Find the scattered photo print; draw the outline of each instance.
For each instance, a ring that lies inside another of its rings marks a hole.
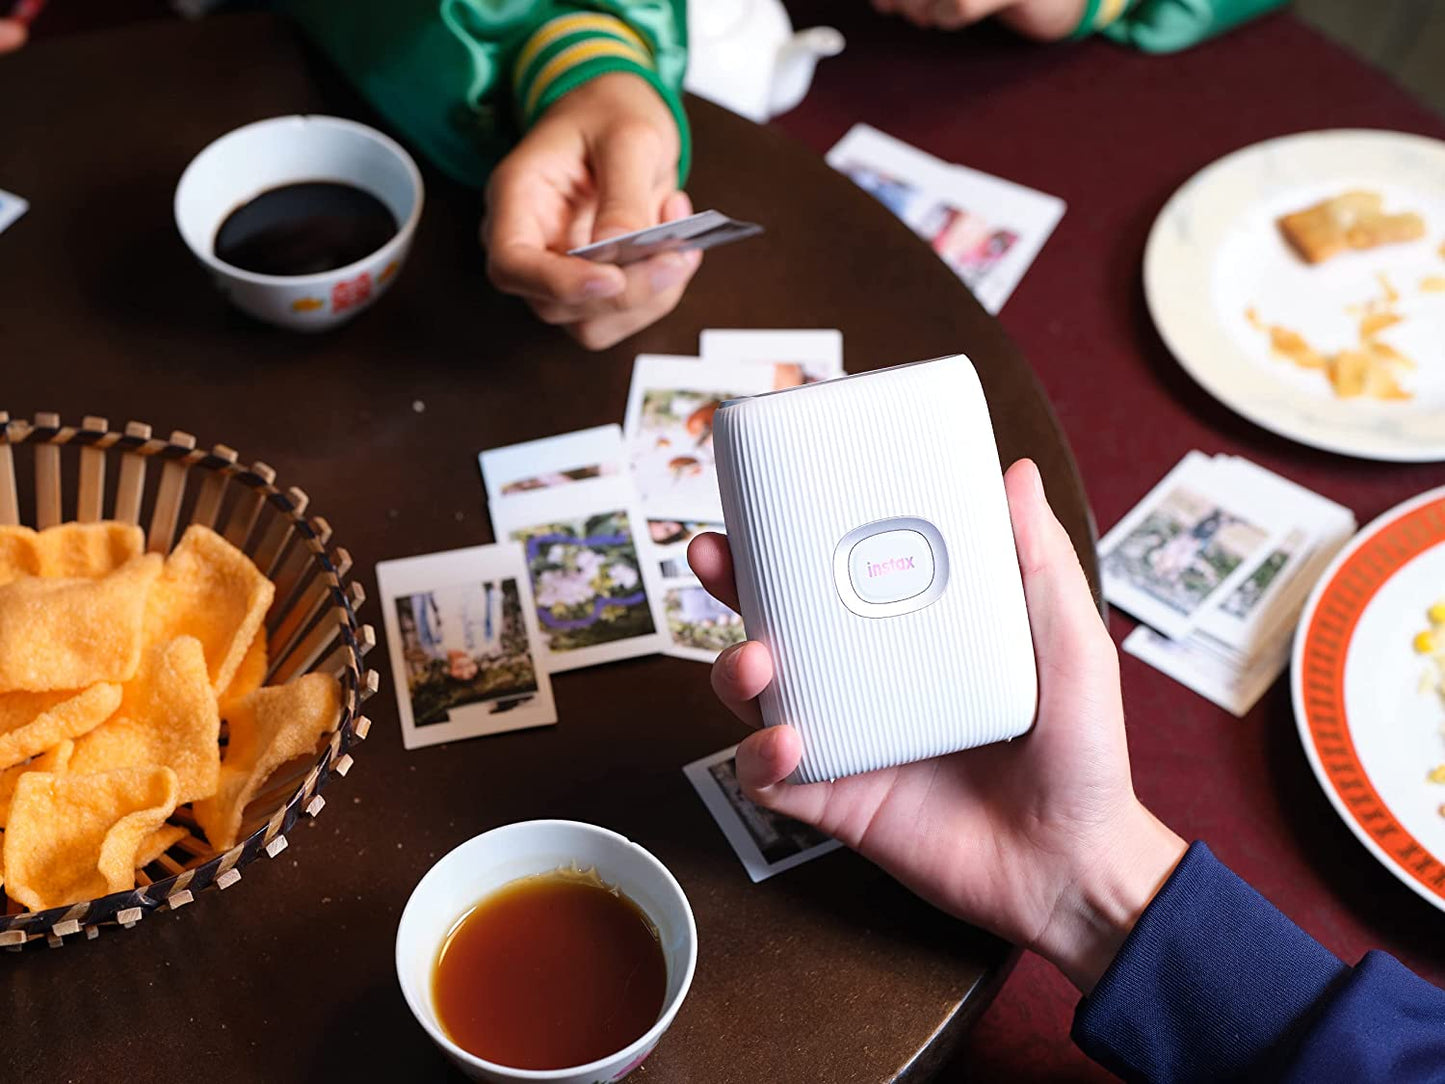
[[[639,421],[635,435],[631,435],[630,456],[639,491],[645,500],[716,500],[717,487],[712,444],[713,419],[718,407],[733,394],[728,389],[648,388],[643,394]]]
[[[619,510],[568,520],[548,523],[512,532],[511,538],[523,543],[542,637],[552,652],[563,653],[656,633],[627,512]]]
[[[515,579],[450,585],[394,599],[413,719],[417,728],[448,722],[453,708],[484,703],[491,715],[511,711],[527,703],[538,690],[535,662],[532,657]]]
[[[741,362],[769,367],[774,375],[769,390],[778,390],[835,378],[843,374],[842,334],[836,329],[795,329],[704,329],[699,336],[699,349],[704,361]]]
[[[745,797],[736,778],[735,745],[685,766],[684,772],[729,842],[753,882],[758,882],[841,847],[840,843],[807,825],[758,806]]]
[[[1172,489],[1144,518],[1103,557],[1103,572],[1116,577],[1180,615],[1191,615],[1268,537],[1266,532],[1187,488]]]
[[[613,473],[615,468],[609,464],[596,464],[567,470],[551,472],[507,483],[500,488],[500,495],[505,496],[601,477]]]
[[[521,545],[502,543],[377,562],[376,576],[403,745],[407,750],[556,723],[555,705]]]

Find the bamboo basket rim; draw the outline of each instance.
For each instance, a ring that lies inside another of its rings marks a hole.
[[[345,582],[352,561],[339,546],[329,551],[330,527],[322,517],[304,515],[310,500],[301,489],[279,489],[274,470],[262,462],[243,464],[238,453],[223,444],[199,449],[193,436],[177,430],[164,440],[152,436],[151,426],[132,421],[113,431],[104,417],[86,416],[81,426],[62,425],[58,414],[38,413],[32,423],[0,411],[0,524],[23,524],[18,503],[13,448],[28,445],[36,447],[36,529],[63,521],[57,457],[63,447],[74,446],[140,464],[138,475],[132,472],[132,521],[144,529],[147,552],[170,552],[178,531],[178,515],[189,471],[197,468],[221,479],[210,517],[216,519],[226,485],[238,483],[255,504],[238,545],[255,561],[256,554],[244,545],[257,531],[262,506],[269,505],[279,517],[257,542],[275,550],[264,572],[274,584],[287,562],[299,565],[283,600],[279,582],[273,612],[280,611],[269,637],[287,622],[297,626],[277,659],[268,659],[266,682],[270,683],[301,650],[312,654],[287,670],[287,677],[335,665],[341,692],[341,715],[324,748],[286,798],[265,821],[229,850],[215,854],[193,834],[176,846],[190,857],[184,867],[134,889],[44,911],[0,915],[0,947],[14,951],[43,940],[54,948],[78,934],[94,941],[103,926],[133,927],[147,915],[188,905],[205,889],[227,890],[241,879],[241,870],[263,854],[273,859],[287,848],[286,836],[302,815],[316,817],[326,803],[321,793],[334,777],[347,775],[353,764],[352,749],[366,738],[371,723],[358,709],[379,688],[379,675],[362,662],[377,640],[372,626],[358,622],[356,611],[366,598],[359,584]],[[103,518],[104,463],[88,495],[83,466],[75,520],[85,522]],[[144,464],[153,459],[162,463],[160,489],[149,527],[139,521],[145,487]],[[55,448],[55,455],[42,464],[41,448]],[[124,474],[117,485],[116,503],[123,499]],[[294,618],[311,595],[311,611]],[[334,622],[333,634],[317,636]],[[172,858],[163,868],[179,867]]]

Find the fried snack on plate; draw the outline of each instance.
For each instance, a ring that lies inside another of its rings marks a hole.
[[[141,842],[134,861],[135,869],[142,869],[156,860],[178,842],[190,834],[186,828],[169,824],[164,824]]]
[[[219,695],[221,718],[228,718],[240,702],[263,685],[268,665],[268,646],[264,628],[259,628],[225,691]]]
[[[214,798],[194,803],[195,818],[216,851],[226,851],[235,845],[245,808],[273,771],[288,761],[315,752],[322,737],[334,729],[340,714],[340,690],[336,679],[328,674],[310,673],[281,686],[263,687],[244,699],[228,717],[229,741],[222,764],[219,791]]]
[[[37,771],[58,774],[65,772],[74,749],[74,742],[65,740],[35,758],[0,772],[0,829],[5,828],[15,788],[21,775],[28,771]]]
[[[161,570],[161,557],[153,554],[133,559],[116,571],[95,579],[22,577],[0,587],[0,693],[22,690],[34,692],[85,688],[95,683],[130,680],[139,664],[142,644],[142,620],[146,611],[147,595]]]
[[[179,779],[179,802],[183,803],[210,796],[216,793],[220,768],[218,709],[200,642],[188,635],[163,644],[149,644],[137,675],[123,687],[123,698],[114,716],[79,739],[68,769],[76,774],[145,765],[168,765]]]
[[[168,642],[178,636],[194,636],[203,647],[212,687],[217,693],[227,688],[255,637],[274,596],[274,586],[243,552],[206,527],[192,524],[166,560],[164,568],[151,593],[144,622],[147,641]]]
[[[178,785],[175,773],[164,767],[149,766],[86,774],[26,772],[18,783],[5,836],[3,856],[7,894],[34,912],[75,903],[134,888],[135,861],[140,845],[163,825],[177,804]]]
[[[1354,190],[1320,202],[1310,207],[1282,216],[1276,220],[1282,235],[1301,257],[1313,264],[1318,264],[1348,249],[1370,249],[1386,244],[1417,240],[1425,234],[1424,220],[1416,213],[1387,214],[1382,211],[1383,199],[1377,192]]]
[[[64,740],[77,738],[99,726],[115,712],[122,700],[122,686],[112,683],[99,683],[83,690],[41,693],[19,692],[0,694],[0,770],[17,765],[52,748]]]

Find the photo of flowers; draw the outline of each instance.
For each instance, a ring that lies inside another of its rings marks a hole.
[[[417,728],[451,721],[451,710],[466,705],[485,705],[490,715],[511,711],[529,702],[538,690],[536,667],[530,648],[516,579],[460,583],[394,598],[394,602],[413,720]]]
[[[512,531],[511,538],[523,544],[542,636],[550,652],[563,653],[656,633],[627,511],[615,510],[562,521],[550,522]]]

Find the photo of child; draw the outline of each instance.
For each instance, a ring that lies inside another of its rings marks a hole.
[[[510,711],[528,702],[537,691],[536,669],[529,646],[516,580],[461,583],[394,598],[413,719],[418,727],[448,722],[451,709],[467,705],[486,705],[490,715]]]

